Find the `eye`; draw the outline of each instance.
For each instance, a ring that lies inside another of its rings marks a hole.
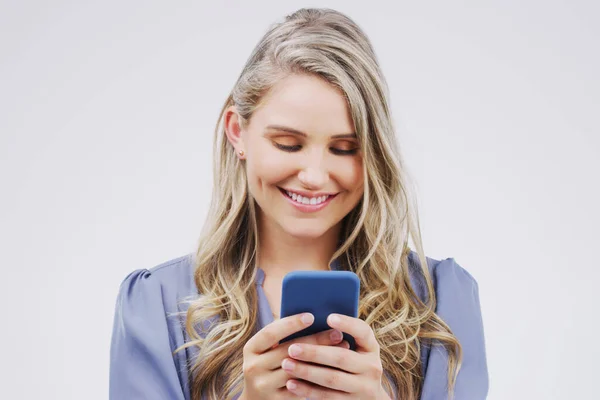
[[[273,142],[276,147],[284,151],[288,152],[292,152],[300,150],[301,146],[299,145],[291,145],[293,146],[283,145],[276,142]]]
[[[283,151],[290,152],[294,152],[298,151],[303,147],[300,145],[284,145],[273,141],[274,146]],[[358,148],[348,149],[342,149],[331,147],[330,150],[333,154],[340,155],[352,155],[357,153]]]
[[[356,154],[359,149],[358,144],[353,141],[341,141],[337,142],[337,147],[331,147],[330,150],[333,154],[340,155],[351,155]]]
[[[330,148],[331,152],[338,155],[351,155],[356,154],[356,153],[358,150],[358,148],[348,150],[344,150],[335,148]]]

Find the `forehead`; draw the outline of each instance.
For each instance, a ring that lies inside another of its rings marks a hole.
[[[253,115],[251,124],[260,129],[270,125],[284,125],[310,134],[318,134],[329,135],[354,132],[352,120],[345,98],[340,90],[321,78],[307,75],[290,75],[277,83],[269,92]]]

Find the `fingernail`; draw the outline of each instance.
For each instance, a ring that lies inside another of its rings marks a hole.
[[[282,363],[282,367],[284,370],[291,371],[294,369],[295,365],[296,364],[292,361],[288,359],[284,359]]]
[[[309,313],[306,313],[302,315],[301,320],[304,324],[308,325],[312,324],[314,320],[314,316],[313,315]]]
[[[330,339],[334,342],[336,342],[342,339],[343,335],[342,334],[339,330],[333,330],[330,334]]]
[[[287,383],[287,387],[288,389],[293,391],[293,390],[297,389],[297,385],[296,383],[292,381],[288,381]]]
[[[340,323],[341,320],[340,320],[339,316],[332,314],[331,316],[330,314],[329,320],[331,324],[336,324]]]
[[[294,357],[299,355],[302,353],[302,349],[299,345],[295,344],[291,346],[288,349],[290,356]]]

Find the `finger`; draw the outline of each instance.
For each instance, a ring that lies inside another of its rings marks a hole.
[[[293,377],[291,375],[281,368],[278,369],[273,371],[263,371],[262,375],[259,380],[259,382],[255,382],[255,389],[262,393],[269,393],[271,394],[275,392],[285,395],[286,389],[286,382]],[[283,396],[277,398],[282,398],[289,399],[289,393],[287,397]],[[269,399],[272,397],[270,395]]]
[[[286,382],[293,377],[293,376],[280,367],[277,369],[266,373],[269,374],[267,379],[270,381],[269,387],[275,389],[286,389]]]
[[[284,358],[288,357],[288,348],[295,343],[303,343],[324,346],[344,346],[343,342],[339,342],[343,337],[340,331],[332,330],[328,330],[322,332],[301,338],[296,339],[292,341],[281,344],[278,346],[263,354],[264,360],[260,362],[266,369],[274,370],[281,367],[281,363]]]
[[[289,379],[286,385],[287,390],[293,394],[301,398],[312,399],[329,399],[334,400],[343,399],[347,399],[349,394],[345,392],[333,390],[328,388],[320,387],[317,385],[295,379]]]
[[[343,342],[333,346],[334,347],[336,347],[346,349],[350,349],[350,346],[348,342],[347,341],[343,341]]]
[[[332,345],[339,344],[343,339],[343,335],[341,331],[333,329],[329,329],[324,331],[309,335],[293,339],[284,343],[279,343],[272,346],[271,348],[274,348],[280,345],[286,345],[288,346],[294,343],[308,343],[322,345]]]
[[[343,339],[343,335],[341,331],[336,329],[330,329],[325,331],[295,339],[289,342],[290,345],[296,343],[305,343],[319,345],[333,345],[341,343]]]
[[[358,353],[344,348],[332,346],[321,346],[306,344],[294,344],[288,348],[288,356],[296,360],[337,368],[350,373],[357,374],[367,371],[366,366],[368,363],[368,356],[364,354]]]
[[[371,328],[367,323],[360,319],[339,314],[330,314],[327,320],[328,325],[333,328],[349,334],[354,337],[357,345],[367,352],[379,352],[379,345]]]
[[[295,378],[301,379],[318,385],[327,388],[350,393],[354,393],[358,391],[361,380],[356,375],[343,371],[319,365],[310,364],[288,358],[282,362],[282,368]]]
[[[309,313],[302,313],[277,320],[266,326],[257,333],[246,343],[245,348],[248,351],[255,354],[260,354],[268,350],[278,343],[282,339],[311,325],[314,321],[314,316]]]
[[[306,400],[306,398],[305,397],[296,395],[288,390],[286,386],[284,386],[284,387],[277,390],[276,393],[275,397],[273,397],[273,400]]]

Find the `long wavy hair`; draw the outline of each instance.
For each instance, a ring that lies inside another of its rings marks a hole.
[[[258,316],[255,261],[259,252],[256,206],[249,192],[244,162],[236,157],[233,146],[226,140],[224,116],[228,107],[235,105],[240,115],[242,127],[246,126],[265,95],[279,80],[291,74],[307,74],[321,78],[340,90],[346,98],[363,155],[364,195],[357,205],[342,221],[340,245],[330,260],[338,259],[342,268],[357,273],[361,283],[359,317],[371,326],[380,345],[380,354],[385,372],[383,382],[386,391],[406,400],[419,399],[423,382],[421,359],[421,345],[441,345],[448,351],[448,394],[452,396],[462,357],[462,347],[446,323],[435,313],[436,303],[435,293],[422,244],[416,202],[410,194],[408,177],[400,155],[388,102],[388,89],[370,41],[356,23],[342,13],[329,9],[300,9],[271,26],[254,49],[223,107],[215,130],[214,145],[214,184],[210,207],[195,256],[194,277],[199,295],[188,307],[184,326],[190,339],[174,353],[192,346],[197,346],[198,357],[190,368],[190,390],[192,399],[200,400],[203,395],[212,400],[230,399],[243,390],[243,346],[258,330]],[[409,238],[415,246],[420,265],[417,269],[427,289],[426,299],[420,299],[411,285],[409,269]]]

